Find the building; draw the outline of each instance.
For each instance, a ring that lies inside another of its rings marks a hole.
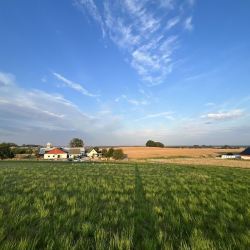
[[[87,156],[90,158],[97,158],[99,156],[98,151],[97,153],[95,149],[90,149],[88,153],[87,151]]]
[[[246,148],[243,152],[240,153],[241,159],[248,160],[250,160],[250,147]]]
[[[242,157],[240,155],[236,154],[229,153],[227,154],[221,155],[221,158],[224,159],[239,159]]]
[[[46,145],[46,147],[39,148],[39,153],[37,153],[41,156],[45,156],[43,155],[45,154],[53,149],[55,149],[55,147],[53,147],[51,143],[48,142]]]
[[[66,159],[68,158],[68,154],[64,151],[60,149],[56,148],[53,149],[49,151],[44,154],[44,159],[54,160],[57,159]]]

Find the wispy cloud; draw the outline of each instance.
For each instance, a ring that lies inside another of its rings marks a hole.
[[[190,17],[186,18],[184,22],[184,28],[189,31],[192,31],[193,30],[192,17],[191,15]]]
[[[98,9],[93,0],[74,0],[74,5],[78,7],[80,10],[84,11],[86,8],[87,10],[95,21],[100,25],[102,32],[104,38],[105,36],[105,30],[103,20],[101,14],[100,14]]]
[[[169,30],[175,26],[180,22],[180,17],[178,16],[173,18],[169,20],[168,19],[167,26],[167,30]]]
[[[153,1],[149,4],[147,0],[133,0],[115,1],[107,0],[102,3],[92,0],[75,0],[76,5],[80,8],[87,10],[90,15],[100,26],[114,43],[125,52],[126,59],[128,58],[130,64],[136,71],[142,79],[150,85],[156,85],[161,83],[166,79],[167,75],[171,73],[176,60],[174,52],[178,47],[180,42],[181,28],[183,28],[181,24],[184,22],[184,28],[192,30],[192,17],[190,16],[184,20],[184,17],[190,9],[190,3],[184,12],[174,0],[161,0],[159,5],[159,1]],[[179,29],[175,31],[175,34],[170,34],[169,30],[179,25]]]
[[[11,75],[12,80],[9,79],[10,74],[0,72],[1,79],[8,79],[8,85],[4,86],[0,85],[0,136],[1,140],[13,141],[19,143],[44,143],[48,140],[54,140],[54,142],[63,144],[73,137],[77,136],[82,137],[92,143],[100,143],[101,141],[110,142],[109,136],[120,127],[121,116],[115,115],[111,112],[91,112],[91,115],[82,111],[80,108],[71,101],[56,93],[51,93],[35,89],[25,89],[21,87],[14,81],[15,77]],[[106,131],[111,131],[107,135]]]
[[[15,81],[15,78],[12,74],[0,72],[0,87],[2,86],[6,86],[13,85]]]
[[[224,112],[209,113],[201,116],[201,118],[206,118],[210,120],[215,120],[219,121],[232,120],[237,119],[244,116],[245,114],[243,110],[239,109],[234,109],[236,110],[232,110]]]
[[[173,113],[174,112],[159,112],[161,113],[157,113],[149,114],[145,116],[138,119],[136,120],[138,121],[147,119],[162,118],[168,119],[170,120],[174,120]]]
[[[82,86],[81,84],[77,83],[74,82],[57,73],[54,72],[53,75],[59,80],[63,82],[66,86],[75,90],[76,91],[77,91],[86,96],[92,97],[96,97],[99,96],[91,93]]]
[[[124,100],[133,105],[137,106],[141,105],[145,105],[149,104],[149,102],[145,100],[141,100],[133,99],[130,98],[125,95],[121,95],[121,96],[116,98],[115,101],[116,102],[120,102],[118,101]]]

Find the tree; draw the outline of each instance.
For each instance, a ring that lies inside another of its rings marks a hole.
[[[152,140],[148,140],[146,143],[146,147],[154,147],[154,141]]]
[[[9,145],[4,143],[2,144],[0,144],[0,157],[3,161],[3,159],[13,158],[14,156],[14,154],[11,149]]]
[[[113,154],[113,158],[117,160],[121,160],[125,158],[126,156],[123,152],[123,150],[121,149],[117,149],[115,150],[114,150]]]
[[[113,157],[114,149],[115,148],[109,148],[107,154],[107,156],[108,158]]]
[[[156,142],[152,140],[148,140],[146,143],[146,147],[162,147],[163,149],[164,145],[164,144],[160,142]]]
[[[84,145],[84,143],[82,139],[77,138],[73,138],[70,142],[70,147],[74,148],[75,147],[83,147]]]
[[[94,147],[93,149],[98,153],[100,153],[100,151],[99,147]]]
[[[108,153],[107,149],[103,148],[105,149],[102,149],[102,156],[104,157],[108,157],[107,154],[108,156],[107,152]]]

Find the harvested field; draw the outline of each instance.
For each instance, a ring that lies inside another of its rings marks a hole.
[[[229,149],[205,148],[163,148],[143,147],[122,147],[123,150],[125,154],[127,154],[130,159],[138,159],[159,158],[179,158],[183,157],[198,158],[216,157],[220,154],[231,152],[236,153],[242,152],[244,148],[236,149]]]
[[[178,164],[191,165],[191,166],[195,165],[214,166],[234,167],[239,168],[250,168],[250,161],[244,160],[235,160],[225,159],[205,158],[175,158],[169,159],[165,158],[167,159],[147,159],[146,161],[150,162],[161,163],[167,163]]]

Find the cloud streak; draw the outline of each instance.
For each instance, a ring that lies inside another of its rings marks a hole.
[[[61,81],[68,87],[78,92],[79,92],[84,95],[90,97],[97,97],[99,96],[91,93],[82,86],[81,84],[77,83],[74,82],[66,78],[60,74],[54,72],[53,74],[57,79]]]
[[[232,110],[225,112],[223,112],[209,113],[201,116],[201,118],[205,118],[210,120],[221,121],[230,120],[234,120],[243,117],[245,114],[243,110],[239,109],[234,109],[236,110]]]
[[[123,51],[131,66],[137,72],[141,79],[151,85],[156,85],[161,83],[166,79],[167,75],[171,73],[176,60],[174,53],[179,46],[181,33],[181,29],[193,30],[192,20],[192,16],[185,17],[191,8],[191,4],[187,4],[186,8],[180,8],[176,2],[171,0],[161,0],[160,5],[157,0],[150,2],[146,0],[135,0],[113,1],[109,0],[103,1],[103,4],[93,0],[75,0],[76,5],[81,9],[85,9],[93,19],[98,23],[106,35]],[[168,33],[174,29],[174,33]],[[184,22],[184,26],[180,25]]]

